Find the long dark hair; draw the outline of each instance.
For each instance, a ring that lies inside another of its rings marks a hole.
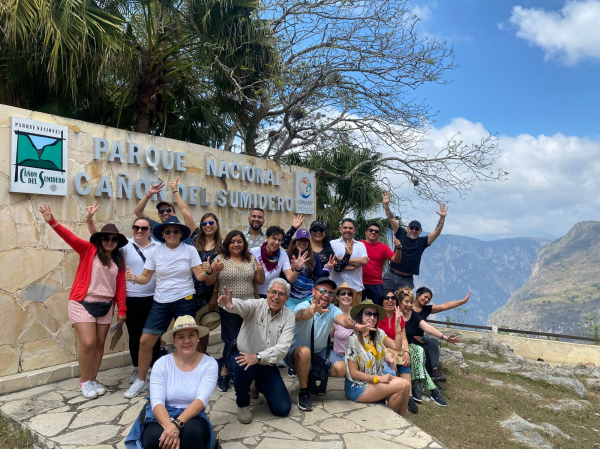
[[[119,270],[124,270],[124,261],[121,253],[119,249],[115,248],[111,253],[111,257],[107,256],[102,245],[102,239],[98,239],[95,244],[97,248],[96,254],[101,263],[109,269],[111,260],[113,261]]]
[[[376,334],[377,336],[377,330],[369,331],[369,337],[373,344],[375,344]],[[364,324],[363,320],[364,312],[365,309],[362,309],[359,313],[358,317],[357,318],[357,322],[360,324]],[[359,343],[364,347],[364,341],[362,332],[356,332]],[[377,329],[377,325],[378,323],[377,320],[373,326]]]
[[[228,259],[232,258],[229,250],[229,246],[233,237],[239,236],[243,239],[244,248],[241,254],[243,261],[247,262],[251,262],[251,256],[248,249],[248,244],[246,239],[242,231],[237,230],[233,230],[228,233],[223,241],[221,252],[221,254],[224,258]]]
[[[312,278],[314,259],[314,253],[309,240],[307,250],[308,254],[308,258],[304,265],[306,267],[308,276]],[[299,251],[296,246],[297,239],[294,239],[291,243],[287,251],[288,257],[291,262],[292,256],[298,257]]]
[[[203,229],[202,224],[208,217],[212,217],[215,221],[218,226],[215,234],[214,235],[214,250],[218,252],[222,242],[222,238],[221,238],[219,221],[216,215],[212,213],[206,213],[201,217],[199,225],[199,230],[196,236],[195,241],[195,247],[199,253],[203,252],[206,244],[206,236]]]

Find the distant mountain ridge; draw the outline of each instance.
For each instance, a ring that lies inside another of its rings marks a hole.
[[[527,283],[512,296],[507,304],[490,317],[489,323],[531,330],[581,335],[577,325],[582,324],[585,316],[591,316],[600,322],[600,222],[594,221],[579,222],[563,237],[546,246],[538,255],[532,269],[532,273]]]
[[[462,320],[467,323],[485,325],[490,314],[504,305],[509,299],[527,280],[531,273],[531,268],[540,249],[549,242],[545,239],[525,237],[486,241],[457,235],[441,234],[434,244],[427,248],[423,254],[420,270],[420,276],[415,277],[415,288],[423,285],[431,288],[434,294],[432,304],[461,299],[471,290],[471,300],[461,308],[467,311],[466,315],[454,310],[438,314],[435,318],[442,321],[447,316],[457,321]]]

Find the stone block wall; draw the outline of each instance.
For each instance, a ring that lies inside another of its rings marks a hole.
[[[155,180],[158,176],[167,182],[179,175],[181,185],[206,187],[210,207],[190,206],[196,221],[208,210],[218,215],[223,236],[231,229],[246,229],[248,211],[240,208],[216,207],[216,191],[221,189],[286,196],[294,196],[294,172],[298,167],[279,166],[270,161],[178,141],[135,133],[31,111],[0,105],[0,377],[75,361],[78,343],[67,315],[67,303],[79,258],[45,222],[37,207],[43,202],[50,203],[56,219],[82,238],[88,239],[90,235],[84,220],[85,208],[97,200],[101,207],[95,217],[99,227],[108,222],[114,222],[122,232],[129,237],[137,198],[123,199],[94,196],[95,188],[102,175],[107,175],[116,193],[116,178],[125,171],[133,181],[140,178]],[[13,193],[9,193],[10,153],[10,116],[22,117],[63,125],[69,127],[68,193],[66,197]],[[149,146],[178,152],[186,152],[186,172],[159,169],[157,173],[148,167],[93,159],[93,137],[105,138],[112,142],[118,139],[125,147],[127,142],[137,142],[143,149]],[[205,177],[205,157],[279,171],[282,186],[251,184],[240,180]],[[90,177],[91,193],[86,196],[76,195],[72,179],[77,172],[86,172]],[[279,225],[286,229],[292,224],[293,216],[292,212],[267,212],[266,223]],[[146,212],[152,218],[159,220],[154,202],[149,202]],[[127,350],[127,336],[126,332],[113,352]],[[313,214],[306,217],[305,226],[315,219]],[[111,338],[110,333],[107,339],[107,349]],[[167,200],[171,201],[171,194],[167,193]]]

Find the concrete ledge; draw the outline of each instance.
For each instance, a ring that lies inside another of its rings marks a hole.
[[[49,367],[8,376],[0,377],[0,394],[4,394],[18,391],[71,378],[79,376],[79,370],[78,361]],[[119,367],[131,364],[131,358],[128,351],[116,353],[104,355],[100,369],[101,371]]]
[[[584,364],[593,364],[600,367],[600,346],[568,342],[525,337],[507,334],[500,334],[488,332],[479,332],[453,328],[451,329],[435,326],[446,334],[461,334],[464,340],[472,339],[478,340],[492,335],[497,341],[505,343],[514,350],[514,353],[523,357],[529,360],[534,360],[542,359],[544,362],[573,365]]]

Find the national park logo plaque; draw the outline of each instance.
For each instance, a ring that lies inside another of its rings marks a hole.
[[[67,196],[67,163],[68,141],[68,127],[59,125],[17,117],[11,117],[11,151],[10,192]]]

